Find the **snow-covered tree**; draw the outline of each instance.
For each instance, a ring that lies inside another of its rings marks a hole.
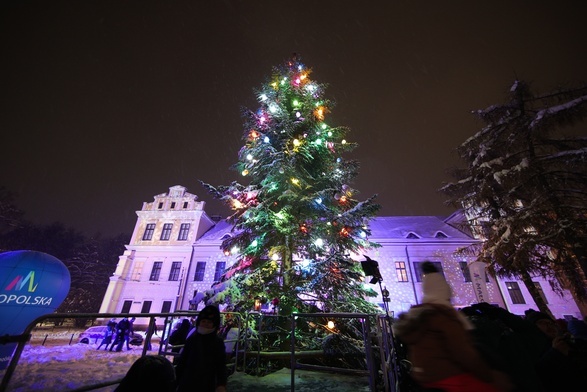
[[[587,138],[563,136],[565,129],[580,126],[587,106],[587,88],[561,89],[546,95],[534,96],[524,82],[516,81],[511,88],[509,102],[473,112],[486,124],[481,130],[458,147],[457,152],[467,166],[452,171],[455,181],[444,185],[441,190],[449,196],[448,203],[459,208],[464,208],[477,233],[485,239],[481,246],[479,260],[487,263],[492,271],[500,276],[517,276],[524,282],[541,310],[549,312],[531,279],[534,273],[549,279],[555,289],[568,288],[579,301],[587,299],[586,283],[587,269],[586,247],[587,231]]]
[[[372,197],[364,201],[357,200],[358,191],[350,185],[358,172],[359,162],[345,159],[345,155],[357,146],[346,138],[350,129],[330,123],[329,115],[334,104],[324,97],[325,86],[310,79],[311,70],[303,65],[299,57],[295,56],[282,66],[274,68],[273,73],[256,93],[259,106],[256,110],[244,110],[244,146],[240,149],[235,169],[248,184],[233,183],[227,186],[203,185],[216,197],[227,202],[234,212],[229,221],[234,224],[233,236],[222,243],[223,251],[238,255],[238,261],[225,274],[214,301],[230,304],[238,310],[249,310],[253,308],[255,297],[271,301],[283,316],[295,311],[354,312],[379,312],[378,308],[366,300],[366,296],[374,296],[375,292],[364,285],[360,264],[351,257],[361,256],[363,249],[378,245],[369,241],[368,221],[379,208]]]

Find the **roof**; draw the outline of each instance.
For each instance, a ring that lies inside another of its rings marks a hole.
[[[371,232],[370,240],[375,241],[382,239],[400,239],[404,240],[416,236],[414,239],[437,239],[472,240],[473,238],[465,233],[446,223],[444,219],[436,216],[389,216],[387,217],[377,217],[370,220],[369,225]]]
[[[446,223],[444,219],[436,216],[390,216],[386,217],[377,217],[370,220],[369,224],[371,231],[370,240],[375,241],[387,239],[392,240],[444,240],[470,241],[474,239],[465,233]],[[231,234],[232,226],[224,219],[222,219],[202,236],[197,242],[201,244],[206,243],[219,243],[225,235]]]

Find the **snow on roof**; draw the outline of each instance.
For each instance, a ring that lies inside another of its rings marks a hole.
[[[436,240],[466,240],[471,241],[471,237],[447,223],[444,219],[436,216],[389,216],[387,217],[377,217],[370,220],[369,225],[371,232],[370,240],[375,241],[382,239],[393,239],[410,240],[414,241],[435,239]],[[225,235],[232,235],[232,225],[223,219],[198,239],[197,243],[204,243],[221,242]],[[410,233],[415,234],[420,239],[413,239],[409,238]]]
[[[471,240],[471,237],[448,224],[442,219],[436,216],[390,216],[388,217],[377,217],[372,219],[369,223],[371,234],[370,238],[373,242],[379,239],[406,239],[412,233],[424,240],[429,239],[435,239],[444,240],[448,239],[459,240]],[[413,239],[415,242],[419,239]]]
[[[233,225],[228,223],[225,219],[221,219],[201,237],[197,241],[197,243],[216,242],[222,242],[222,237],[228,234],[232,236],[232,229]]]

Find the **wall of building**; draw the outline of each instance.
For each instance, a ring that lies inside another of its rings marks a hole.
[[[121,312],[125,301],[131,302],[130,312],[142,312],[145,301],[151,301],[150,313],[160,313],[165,303],[171,302],[170,311],[195,309],[194,301],[212,288],[217,263],[224,263],[226,269],[236,261],[233,256],[224,254],[220,249],[223,238],[231,234],[231,227],[226,221],[214,221],[204,212],[205,202],[200,202],[182,186],[174,186],[166,193],[156,195],[152,203],[144,203],[142,209],[137,212],[137,222],[127,249],[120,257],[118,265],[110,281],[100,312]],[[365,254],[358,254],[354,257],[357,262],[363,261],[365,255],[377,261],[383,280],[380,285],[365,283],[379,294],[370,300],[382,305],[381,287],[390,292],[389,308],[395,315],[407,310],[412,305],[420,303],[422,283],[418,281],[417,265],[424,261],[438,262],[453,291],[453,305],[463,307],[477,302],[477,295],[473,282],[467,279],[461,265],[473,263],[474,257],[458,256],[455,252],[459,249],[479,242],[471,234],[456,228],[454,215],[444,220],[433,216],[377,217],[370,222],[372,234],[369,240],[381,244],[380,248],[365,250]],[[485,285],[489,302],[521,315],[529,308],[537,308],[523,284],[515,279],[494,279],[489,277]],[[537,277],[551,310],[556,317],[573,316],[582,318],[578,308],[567,292],[562,298],[551,290],[549,283]],[[515,304],[508,289],[508,281],[517,281],[524,303]],[[181,262],[181,272],[175,281],[169,279],[172,262]],[[169,240],[160,240],[164,223],[173,224]],[[190,223],[190,229],[186,239],[179,240],[179,229],[182,223]],[[154,262],[161,262],[162,266],[158,280],[151,279]],[[195,280],[197,263],[205,263],[205,271],[201,280]],[[143,239],[148,224],[155,224],[152,239]]]

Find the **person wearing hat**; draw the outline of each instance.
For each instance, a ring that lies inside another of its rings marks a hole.
[[[444,277],[431,262],[424,262],[421,269],[424,275],[422,287],[423,295],[421,304],[412,306],[408,312],[400,314],[398,319],[392,324],[393,332],[407,347],[407,357],[412,366],[410,374],[412,379],[424,388],[453,392],[499,392],[510,391],[513,387],[507,375],[490,367],[475,347],[470,331],[473,327],[472,323],[461,313],[456,310],[450,302],[452,295],[451,289]]]
[[[216,334],[220,326],[220,312],[216,306],[209,305],[200,311],[196,320],[195,332],[188,337],[176,361],[176,371],[178,383],[178,392],[195,390],[203,392],[225,392],[227,379],[225,347],[224,340]]]

